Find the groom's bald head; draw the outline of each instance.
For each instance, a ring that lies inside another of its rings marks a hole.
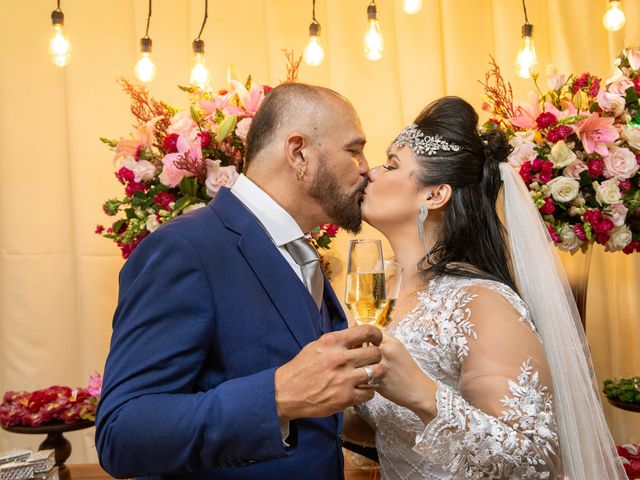
[[[245,170],[258,155],[269,146],[284,140],[289,133],[295,130],[305,133],[312,141],[320,141],[334,122],[335,116],[347,110],[355,113],[352,106],[342,95],[328,88],[298,83],[284,83],[270,91],[261,105],[253,120],[246,139]]]

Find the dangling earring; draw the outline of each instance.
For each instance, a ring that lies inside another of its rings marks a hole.
[[[427,247],[426,242],[425,228],[424,223],[428,216],[428,206],[425,204],[421,204],[419,208],[421,209],[417,218],[417,223],[418,235],[420,240],[423,244],[426,252]]]
[[[303,168],[296,172],[296,178],[298,181],[302,181],[303,180],[305,175],[306,175],[306,166],[303,167]]]

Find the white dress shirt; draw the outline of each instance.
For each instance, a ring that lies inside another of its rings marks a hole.
[[[304,236],[300,227],[287,211],[279,205],[265,192],[242,173],[232,187],[231,191],[255,216],[263,226],[279,251],[295,272],[301,281],[303,281],[302,272],[300,267],[285,248],[285,244]]]

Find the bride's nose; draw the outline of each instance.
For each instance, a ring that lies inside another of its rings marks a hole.
[[[382,167],[378,166],[379,167],[371,168],[368,173],[368,177],[370,182],[375,181]]]

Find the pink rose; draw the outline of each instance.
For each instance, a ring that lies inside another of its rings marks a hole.
[[[610,206],[611,216],[614,226],[618,227],[624,225],[628,211],[628,208],[622,203],[618,203]]]
[[[624,51],[626,56],[629,61],[630,65],[633,70],[640,70],[640,48],[629,48]]]
[[[531,161],[535,160],[538,154],[534,149],[536,145],[532,142],[535,132],[528,132],[524,133],[519,133],[508,141],[513,148],[512,152],[508,155],[508,163],[514,168],[519,169],[522,164],[527,161]]]
[[[196,124],[192,118],[190,111],[180,112],[175,115],[171,118],[171,123],[167,130],[169,134],[173,133],[177,133],[179,136],[184,137],[191,139],[193,133],[196,128]]]
[[[587,164],[583,161],[577,159],[572,163],[568,166],[564,168],[563,172],[563,176],[575,179],[579,179],[581,173],[588,170]]]
[[[239,175],[236,170],[235,166],[220,167],[220,160],[214,160],[206,159],[207,177],[205,183],[207,193],[212,199],[222,187],[231,187]]]
[[[616,72],[613,77],[609,78],[607,81],[608,89],[607,87],[608,92],[613,93],[624,96],[627,89],[634,86],[633,82],[628,77],[624,76],[622,72],[618,69],[616,69]]]
[[[606,112],[611,113],[616,116],[618,116],[624,112],[625,106],[625,98],[622,96],[615,93],[611,93],[602,91],[597,95],[596,100],[601,109]]]
[[[154,178],[156,173],[156,167],[150,162],[146,160],[142,160],[136,161],[132,156],[128,156],[121,162],[121,166],[126,168],[131,171],[134,175],[134,181],[137,182],[148,181]]]
[[[629,149],[613,146],[609,148],[610,154],[608,157],[604,157],[605,168],[604,175],[608,178],[615,178],[620,181],[631,178],[637,172],[640,167],[636,161],[636,157]]]
[[[236,127],[235,134],[244,142],[246,142],[246,138],[250,127],[252,122],[252,118],[247,117],[239,121]]]

